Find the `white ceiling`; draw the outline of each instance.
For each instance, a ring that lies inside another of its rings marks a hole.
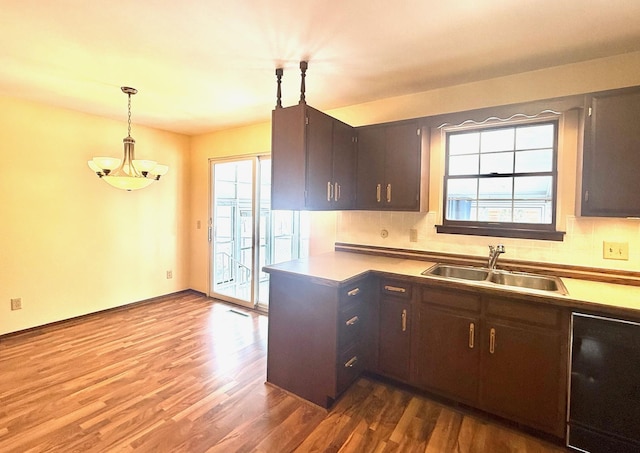
[[[126,85],[140,90],[132,101],[132,122],[187,134],[195,134],[268,119],[275,104],[275,67],[284,66],[283,99],[285,106],[298,102],[300,81],[298,63],[308,58],[307,103],[323,110],[440,87],[640,50],[640,0],[160,0],[0,0],[0,95],[22,98],[121,120],[126,120],[126,97],[118,87]]]

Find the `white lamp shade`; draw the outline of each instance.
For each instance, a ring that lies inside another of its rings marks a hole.
[[[102,179],[109,184],[119,189],[130,191],[141,189],[146,187],[153,183],[155,179],[149,179],[140,177],[124,176],[104,176]]]
[[[157,166],[157,162],[152,160],[133,160],[133,165],[137,171],[142,172],[150,172],[154,169],[153,168]]]
[[[91,170],[97,173],[102,173],[103,171],[93,160],[89,160],[87,163]]]
[[[99,167],[104,170],[113,170],[117,168],[121,163],[121,159],[108,157],[94,157],[93,162]]]
[[[149,172],[151,173],[158,176],[162,176],[166,174],[168,172],[169,168],[168,166],[160,164],[158,164]]]

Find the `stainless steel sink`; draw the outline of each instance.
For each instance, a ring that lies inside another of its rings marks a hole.
[[[562,282],[558,277],[516,272],[512,272],[469,266],[464,266],[441,264],[437,264],[422,272],[423,275],[431,276],[449,279],[462,280],[479,283],[500,286],[505,286],[517,288],[524,288],[549,292],[559,293],[564,295],[568,294],[566,288]]]
[[[471,267],[460,266],[440,264],[435,265],[421,273],[424,275],[431,275],[457,279],[480,281],[486,280],[489,274],[488,269]]]

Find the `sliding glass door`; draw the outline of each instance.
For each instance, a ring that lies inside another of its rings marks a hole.
[[[304,215],[293,211],[270,211],[270,158],[266,155],[211,161],[211,188],[210,279],[210,296],[248,307],[268,307],[268,275],[261,270],[264,265],[288,260],[307,255],[308,235],[301,233],[308,230]]]

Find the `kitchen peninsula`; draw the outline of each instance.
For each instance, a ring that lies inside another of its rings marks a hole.
[[[337,247],[344,250],[265,267],[270,276],[270,312],[267,381],[323,407],[329,407],[361,372],[366,371],[495,415],[532,429],[564,439],[566,426],[570,327],[571,313],[575,311],[619,317],[636,321],[640,319],[640,287],[559,275],[568,291],[567,295],[523,288],[504,287],[422,275],[423,271],[436,263],[459,258],[398,251],[354,253],[349,247]],[[538,268],[539,273],[563,273],[549,264],[549,270]],[[503,265],[508,268],[517,268],[518,263],[506,260]],[[482,266],[484,258],[478,257],[474,264]],[[571,275],[580,275],[580,269],[573,268]],[[591,270],[585,268],[582,273],[587,277]]]

